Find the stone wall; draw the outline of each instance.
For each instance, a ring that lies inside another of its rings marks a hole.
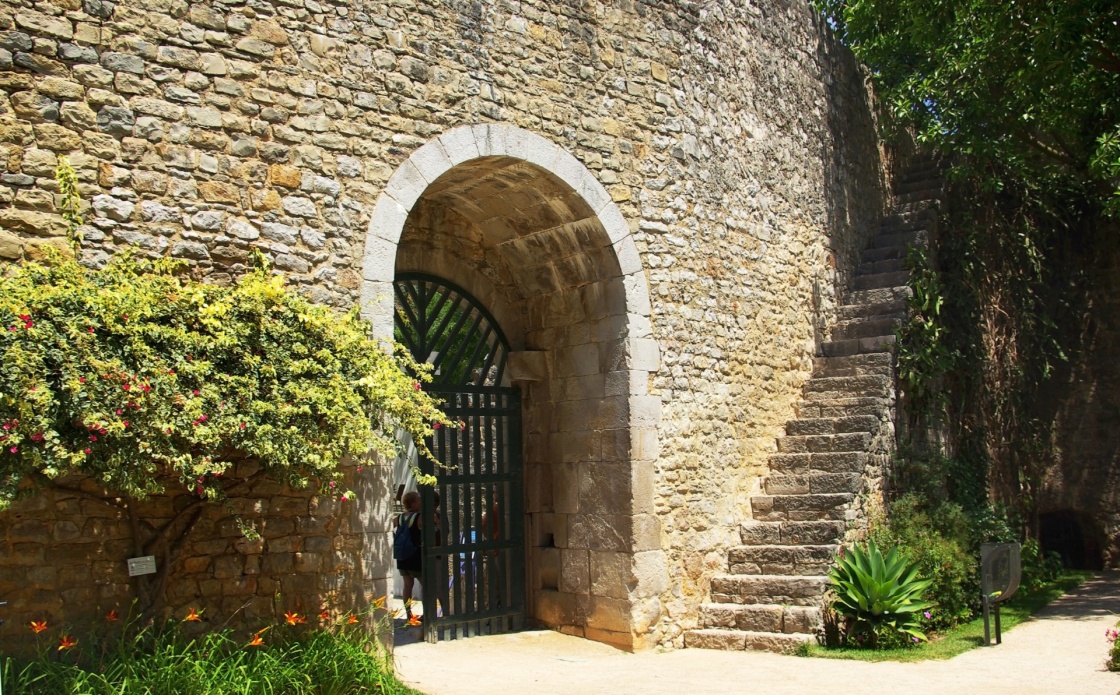
[[[392,175],[423,143],[458,126],[495,121],[547,138],[591,172],[616,206],[633,241],[651,302],[647,331],[661,357],[641,386],[657,404],[651,421],[624,442],[628,463],[647,472],[649,505],[642,528],[661,553],[652,570],[635,559],[616,582],[632,586],[664,574],[653,601],[624,592],[635,614],[597,627],[591,597],[612,598],[620,589],[603,585],[619,558],[590,535],[577,560],[538,558],[539,587],[565,585],[588,598],[570,625],[592,636],[642,629],[631,645],[680,643],[749,510],[748,500],[796,400],[860,249],[874,230],[885,201],[884,173],[862,74],[803,2],[645,3],[265,1],[3,2],[0,14],[0,257],[14,261],[61,237],[52,174],[58,154],[68,156],[92,205],[85,233],[85,261],[95,266],[126,247],[185,259],[197,274],[222,283],[240,273],[250,248],[260,248],[289,279],[317,301],[346,308],[359,301],[367,236],[375,203]],[[609,253],[593,267],[567,268],[564,281],[601,305],[612,299],[589,286],[613,281]],[[550,475],[552,495],[540,512],[609,468],[579,478],[579,462],[559,460],[546,448],[537,465],[577,469],[574,477]],[[516,308],[526,297],[495,270],[472,292]],[[542,436],[560,432],[561,406],[536,410]],[[373,554],[363,581],[388,576],[388,556]],[[628,507],[638,493],[631,482],[608,479]],[[549,381],[540,401],[556,405],[561,382]],[[453,223],[454,209],[439,222],[446,235],[470,225]],[[589,355],[582,338],[561,360]],[[415,229],[440,216],[416,211]],[[613,325],[617,340],[634,337],[626,325]],[[449,277],[461,260],[445,249]]]
[[[112,627],[104,617],[115,610],[121,621],[137,618],[148,605],[155,620],[181,619],[193,608],[204,618],[199,627],[231,626],[253,630],[280,622],[285,611],[299,612],[315,624],[324,609],[333,622],[350,611],[363,610],[388,590],[383,578],[369,579],[366,558],[387,552],[387,546],[371,547],[385,537],[378,525],[388,511],[308,490],[294,490],[254,473],[255,467],[241,465],[232,478],[226,502],[198,504],[198,497],[182,493],[178,481],[167,480],[167,493],[134,504],[135,523],[126,501],[79,477],[63,478],[34,497],[17,502],[0,516],[0,594],[8,603],[0,638],[9,649],[33,649],[36,641],[26,627],[31,620],[45,620],[56,635],[60,629],[81,636]],[[370,500],[383,498],[369,489],[381,480],[376,468],[351,472],[347,479]],[[126,558],[155,554],[157,574],[129,578]],[[158,539],[166,527],[166,544]]]

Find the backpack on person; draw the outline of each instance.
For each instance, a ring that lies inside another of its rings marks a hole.
[[[419,549],[412,539],[411,528],[418,515],[417,511],[410,514],[402,513],[398,520],[398,524],[394,533],[393,552],[393,556],[395,560],[408,560],[418,553]]]

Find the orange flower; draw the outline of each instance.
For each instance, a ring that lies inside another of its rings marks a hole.
[[[30,621],[30,628],[34,634],[38,634],[48,629],[47,621],[43,620],[44,621]]]
[[[413,627],[419,626],[422,624],[420,616],[415,614],[410,616],[407,625]]]
[[[380,609],[384,608],[387,599],[387,595],[376,599],[373,603],[373,609]]]
[[[261,639],[261,635],[264,635],[264,630],[268,630],[268,628],[264,628],[263,630],[259,630],[254,633],[253,639],[249,640],[249,644],[244,646],[249,647],[259,647],[264,644],[264,640]]]
[[[307,622],[306,617],[301,615],[297,612],[288,612],[283,616],[287,625],[293,626],[299,624],[303,624]]]
[[[191,607],[187,616],[182,620],[192,622],[197,622],[201,621],[201,617],[200,613],[196,612],[195,608]]]
[[[347,620],[348,625],[349,624],[355,624],[359,623],[359,619],[355,616],[354,615],[350,615]]]
[[[325,609],[319,613],[319,619],[323,621],[329,621],[330,617],[329,610]]]
[[[107,613],[104,619],[109,622],[117,622],[119,619],[119,615],[117,609],[113,609]]]
[[[59,651],[67,650],[72,648],[77,645],[77,640],[72,638],[68,635],[63,635],[60,639],[58,650]]]

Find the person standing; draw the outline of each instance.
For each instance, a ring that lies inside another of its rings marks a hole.
[[[403,578],[403,597],[407,619],[412,620],[412,600],[415,583],[422,581],[423,541],[420,513],[421,509],[420,494],[414,490],[403,495],[402,501],[405,511],[394,519],[394,554],[397,559],[397,567]],[[413,549],[411,553],[400,550],[409,546]],[[406,532],[409,542],[405,542],[403,536]]]

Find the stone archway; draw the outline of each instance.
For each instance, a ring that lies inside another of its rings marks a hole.
[[[659,367],[658,345],[652,337],[648,284],[628,225],[602,185],[574,156],[542,137],[509,125],[489,124],[455,128],[426,143],[400,165],[377,200],[367,234],[363,263],[362,314],[373,323],[376,336],[390,340],[393,326],[392,283],[399,271],[436,273],[470,291],[499,320],[510,339],[512,380],[523,390],[525,428],[529,617],[551,627],[629,648],[655,644],[668,575],[652,498],[661,400],[648,394],[649,375]]]

